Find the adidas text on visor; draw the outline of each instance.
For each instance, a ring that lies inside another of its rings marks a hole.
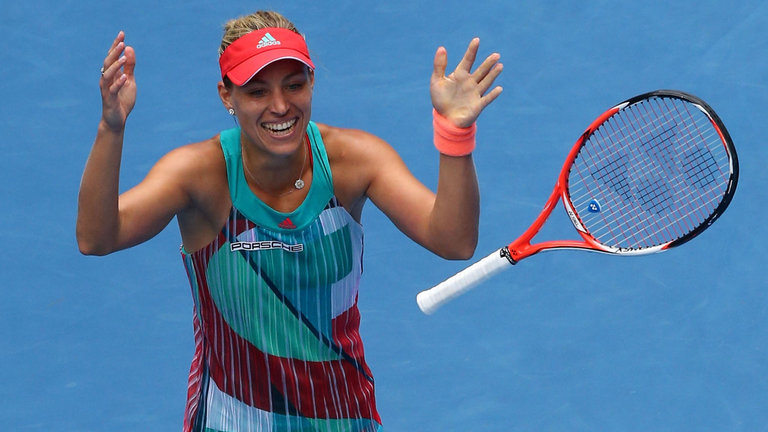
[[[303,36],[288,29],[272,27],[253,31],[237,39],[226,48],[219,59],[222,78],[227,77],[237,86],[242,86],[255,76],[264,67],[276,61],[284,59],[293,59],[301,62],[314,70],[314,66],[310,58],[307,46]]]

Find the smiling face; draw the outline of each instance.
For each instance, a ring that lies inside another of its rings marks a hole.
[[[225,107],[234,109],[246,143],[251,145],[252,149],[267,156],[290,156],[300,149],[311,114],[312,89],[315,75],[303,63],[293,60],[280,60],[267,66],[241,87],[219,83],[219,92]]]

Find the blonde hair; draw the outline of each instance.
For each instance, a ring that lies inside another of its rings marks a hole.
[[[229,45],[239,38],[250,32],[270,27],[284,28],[300,34],[294,24],[278,12],[270,11],[258,11],[252,14],[232,19],[226,22],[224,26],[224,34],[218,52],[220,56]]]

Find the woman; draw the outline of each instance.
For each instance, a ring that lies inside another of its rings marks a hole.
[[[455,71],[446,76],[447,54],[442,46],[436,52],[430,87],[435,119],[435,144],[441,154],[437,194],[416,180],[390,146],[378,138],[362,131],[336,128],[310,121],[315,69],[303,38],[289,21],[275,12],[259,12],[227,22],[220,50],[221,81],[217,88],[224,107],[240,125],[201,142],[180,147],[163,156],[138,185],[118,195],[118,177],[125,124],[136,98],[135,54],[120,31],[105,59],[100,82],[103,113],[81,183],[77,227],[78,243],[82,253],[102,255],[138,244],[155,236],[176,216],[182,239],[182,255],[192,288],[196,313],[194,322],[196,349],[191,370],[184,430],[298,430],[379,431],[382,423],[376,410],[372,375],[365,361],[359,333],[358,288],[361,274],[362,244],[361,211],[368,198],[409,237],[445,259],[468,259],[476,246],[479,205],[478,186],[471,155],[474,144],[474,124],[481,111],[501,93],[501,87],[490,88],[503,67],[494,53],[471,72],[480,41],[474,38]]]

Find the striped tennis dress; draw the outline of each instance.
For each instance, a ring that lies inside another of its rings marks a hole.
[[[277,212],[262,202],[250,190],[243,175],[239,128],[222,131],[220,139],[226,161],[228,181],[233,206],[228,219],[217,238],[205,247],[192,253],[181,250],[194,299],[195,353],[190,372],[183,431],[379,431],[381,422],[375,404],[373,376],[364,359],[364,352],[359,332],[360,317],[357,301],[362,268],[363,229],[334,197],[328,158],[317,126],[310,122],[306,133],[312,150],[313,181],[304,202],[292,213]]]

